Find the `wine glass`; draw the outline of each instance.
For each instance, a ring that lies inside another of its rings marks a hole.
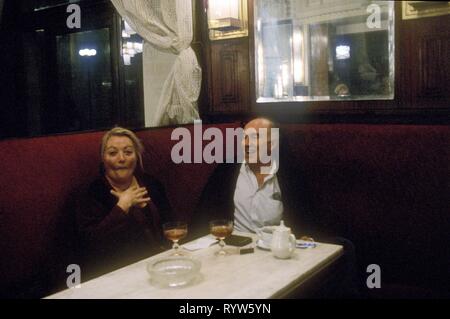
[[[216,255],[221,256],[227,255],[228,253],[224,250],[225,244],[224,239],[230,235],[232,235],[231,234],[233,230],[233,221],[231,220],[224,219],[220,220],[214,220],[209,223],[210,229],[211,234],[217,238],[219,240],[220,250],[216,252]]]
[[[163,228],[164,236],[168,239],[172,241],[173,243],[172,247],[173,251],[172,255],[182,255],[182,254],[179,249],[179,246],[178,241],[183,238],[186,237],[188,230],[187,223],[179,221],[174,221],[176,222],[168,222],[163,224]]]

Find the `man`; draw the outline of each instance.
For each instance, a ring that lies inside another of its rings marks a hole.
[[[266,119],[255,119],[247,124],[244,129],[243,149],[244,151],[244,162],[240,165],[235,187],[233,199],[234,205],[234,217],[235,229],[239,231],[256,232],[256,229],[268,225],[272,225],[279,224],[282,218],[283,212],[283,203],[281,200],[281,191],[276,173],[279,165],[277,156],[278,145],[277,136],[272,135],[273,123]],[[263,163],[262,154],[268,155],[269,163]]]
[[[279,133],[273,122],[265,118],[256,118],[245,125],[242,143],[243,161],[239,162],[220,164],[210,178],[204,189],[201,200],[192,224],[190,232],[197,236],[203,235],[208,232],[208,221],[220,218],[229,218],[234,220],[235,230],[255,233],[257,228],[270,225],[279,225],[281,220],[284,220],[286,225],[292,228],[295,235],[299,237],[313,233],[318,234],[319,228],[314,226],[314,219],[308,207],[308,196],[302,178],[297,175],[295,171],[289,169],[290,165],[288,152],[280,148]]]
[[[225,163],[219,165],[205,186],[200,203],[190,227],[190,233],[197,237],[208,233],[208,222],[213,219],[224,218],[234,219],[234,229],[239,231],[255,233],[258,228],[271,225],[279,225],[282,219],[292,230],[296,237],[311,236],[318,241],[333,243],[343,245],[345,253],[341,263],[339,272],[341,276],[330,281],[321,293],[320,297],[357,297],[355,261],[353,244],[349,241],[327,232],[321,225],[309,207],[309,195],[300,171],[292,168],[289,154],[289,150],[282,146],[279,137],[279,132],[272,121],[265,118],[256,118],[245,125],[242,143],[243,159],[242,164],[238,161],[232,164]]]

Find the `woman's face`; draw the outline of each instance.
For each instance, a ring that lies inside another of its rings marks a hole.
[[[107,141],[103,156],[103,160],[106,176],[116,183],[126,183],[131,181],[136,167],[137,157],[136,150],[130,138],[123,136],[112,136]]]

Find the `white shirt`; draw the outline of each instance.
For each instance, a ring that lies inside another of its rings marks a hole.
[[[268,225],[278,225],[282,219],[283,207],[281,199],[281,192],[276,174],[270,174],[265,177],[262,185],[260,188],[255,175],[245,162],[241,166],[234,195],[234,228],[239,231],[248,232],[256,232],[256,229]],[[272,172],[276,171],[276,163],[273,163]]]

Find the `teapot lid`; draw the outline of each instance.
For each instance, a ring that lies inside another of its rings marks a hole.
[[[280,227],[279,225],[276,229],[276,231],[280,231],[284,232],[286,231],[290,231],[290,228],[285,226],[284,222],[282,219],[280,222]]]

